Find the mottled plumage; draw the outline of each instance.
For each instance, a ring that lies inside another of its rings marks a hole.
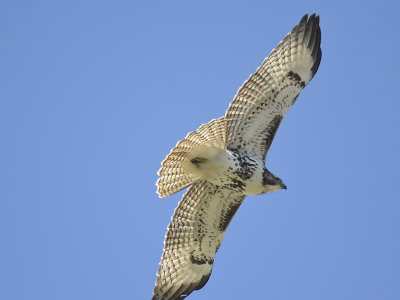
[[[318,15],[312,14],[309,19],[306,14],[293,29],[277,46],[237,92],[224,117],[210,121],[181,140],[165,159],[159,172],[160,178],[157,182],[159,197],[165,197],[190,186],[175,210],[164,241],[164,250],[158,272],[152,300],[168,300],[183,299],[193,291],[203,287],[211,275],[215,254],[220,246],[227,227],[246,196],[272,192],[286,187],[282,181],[265,168],[265,159],[274,137],[282,120],[297,98],[300,92],[314,76],[318,68],[322,53],[320,48],[321,34]]]

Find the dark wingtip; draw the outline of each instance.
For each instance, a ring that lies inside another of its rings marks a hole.
[[[311,69],[313,75],[311,76],[314,76],[318,69],[321,61],[322,55],[322,51],[320,47],[318,50],[316,59]]]
[[[182,285],[177,288],[176,286],[172,286],[166,291],[161,294],[163,295],[156,293],[158,294],[153,295],[152,299],[150,300],[180,300],[185,298],[191,294],[194,290],[198,290],[202,288],[206,284],[209,279],[211,275],[211,271],[208,275],[203,275],[199,282],[194,282],[186,285]]]
[[[321,61],[322,55],[322,51],[320,47],[321,41],[321,29],[319,25],[319,21],[320,19],[319,15],[315,15],[315,25],[317,29],[317,30],[313,47],[313,49],[311,49],[312,53],[312,57],[314,58],[314,63],[311,69],[313,75],[311,76],[314,76],[318,69]]]
[[[298,26],[305,31],[303,43],[306,45],[311,52],[311,55],[314,61],[314,62],[311,68],[312,76],[314,76],[318,69],[321,61],[322,55],[322,51],[320,47],[321,39],[321,30],[319,25],[320,17],[315,12],[308,17],[308,14],[305,14],[300,21]]]
[[[316,15],[314,12],[316,24],[319,25],[319,19],[320,19],[319,15]]]
[[[308,14],[305,14],[302,18],[299,23],[299,26],[304,26],[305,23],[306,25],[308,18]]]

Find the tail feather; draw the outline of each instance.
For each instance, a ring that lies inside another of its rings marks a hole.
[[[161,177],[157,180],[157,192],[160,197],[165,197],[173,194],[189,186],[199,179],[199,177],[193,174],[188,173],[187,168],[185,168],[185,164],[190,164],[189,159],[191,153],[196,152],[196,150],[206,148],[212,148],[220,150],[225,150],[226,144],[226,120],[224,116],[218,119],[214,119],[208,123],[201,126],[195,131],[191,132],[173,148],[161,164],[162,166],[158,172]]]

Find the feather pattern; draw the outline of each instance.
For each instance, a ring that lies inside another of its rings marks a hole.
[[[196,176],[189,174],[184,170],[184,166],[188,158],[188,153],[192,152],[196,147],[203,146],[221,150],[225,150],[226,144],[226,121],[224,117],[218,119],[214,119],[208,123],[201,126],[195,131],[188,133],[186,137],[177,143],[161,164],[162,166],[158,172],[161,177],[158,180],[156,184],[158,188],[157,191],[160,197],[165,197],[173,194],[187,187],[197,180]]]
[[[204,125],[181,140],[162,163],[157,184],[160,197],[165,197],[191,185],[176,208],[166,233],[164,247],[152,300],[170,300],[183,299],[193,291],[203,287],[211,275],[215,254],[218,250],[228,226],[247,194],[267,193],[286,187],[281,180],[265,169],[265,159],[274,137],[284,117],[302,90],[314,76],[320,63],[322,53],[320,48],[321,34],[319,23],[319,17],[314,14],[309,17],[305,15],[301,20],[270,54],[237,92],[224,117],[212,121]],[[208,173],[203,170],[213,170]]]
[[[242,193],[238,193],[231,189],[222,188],[203,180],[192,185],[179,203],[173,215],[167,231],[164,243],[164,250],[157,275],[158,276],[152,300],[169,300],[182,299],[196,289],[200,289],[207,281],[211,274],[215,254],[219,248],[228,225],[245,197]]]
[[[226,112],[227,124],[227,149],[243,149],[265,160],[269,148],[283,118],[294,103],[300,92],[316,73],[320,62],[322,53],[320,47],[321,33],[319,25],[319,17],[314,14],[308,18],[307,14],[301,19],[300,23],[293,28],[264,61],[260,67],[249,78],[238,91]]]

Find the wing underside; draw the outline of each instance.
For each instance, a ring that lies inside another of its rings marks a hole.
[[[287,36],[277,46],[238,91],[227,111],[224,118],[219,119],[226,123],[226,149],[241,149],[264,160],[274,137],[283,118],[296,100],[300,92],[312,78],[318,69],[322,54],[320,49],[321,33],[319,25],[319,17],[314,15],[309,16],[305,15]],[[165,236],[164,247],[152,300],[168,300],[183,299],[194,290],[202,288],[211,275],[215,255],[222,241],[223,237],[230,222],[246,196],[236,191],[217,186],[204,180],[199,180],[192,185],[185,194],[175,210]]]
[[[238,91],[226,113],[227,123],[227,147],[233,149],[242,149],[254,153],[264,160],[281,121],[297,98],[300,92],[316,73],[320,62],[322,53],[320,48],[321,34],[319,23],[319,17],[314,14],[309,17],[306,15],[301,19],[300,23],[293,28],[264,61],[260,67],[249,78]]]
[[[204,286],[211,274],[215,254],[221,243],[225,232],[231,220],[245,197],[243,194],[216,186],[206,181],[198,181],[186,193],[175,210],[164,241],[164,250],[157,275],[158,276],[154,290],[152,300],[162,299],[167,300],[183,299],[193,291]]]

